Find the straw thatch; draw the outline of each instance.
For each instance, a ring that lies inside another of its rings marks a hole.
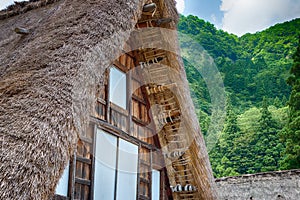
[[[103,81],[101,75],[108,66],[116,59],[138,20],[141,14],[142,7],[146,0],[44,0],[38,1],[34,0],[29,2],[10,7],[0,13],[0,28],[2,32],[0,36],[0,179],[1,186],[0,193],[1,199],[48,199],[53,193],[58,180],[76,144],[77,137],[85,128],[94,100],[96,84]],[[178,80],[179,101],[184,102],[182,122],[191,144],[188,154],[192,156],[191,164],[198,189],[197,199],[214,199],[215,197],[210,166],[204,144],[191,100],[186,79],[181,60],[174,55],[170,55],[175,61],[171,64],[181,76]],[[173,16],[175,22],[171,28],[176,28],[177,14],[174,0],[164,0],[164,16]],[[30,32],[26,35],[19,35],[14,32],[15,27],[25,28]],[[168,166],[168,174],[172,175],[172,166]],[[175,195],[175,199],[183,198]]]
[[[145,55],[138,59],[144,62],[148,59],[149,49],[158,48],[166,51],[159,52],[160,56],[167,57],[162,61],[153,65],[142,65],[143,76],[145,84],[149,83],[148,92],[149,100],[151,105],[161,104],[161,106],[155,107],[151,110],[154,117],[154,122],[158,131],[158,136],[164,155],[176,153],[180,156],[165,156],[166,167],[171,186],[179,185],[184,186],[189,185],[196,186],[196,191],[188,192],[173,192],[173,199],[183,199],[212,200],[217,198],[216,188],[214,184],[213,177],[203,137],[202,137],[194,107],[190,95],[189,87],[184,69],[182,60],[180,56],[177,37],[177,32],[172,30],[177,26],[173,24],[169,29],[155,28],[141,29],[134,31],[130,41],[131,44],[136,44],[131,48],[136,49],[145,48],[138,53]],[[143,42],[145,37],[159,38],[158,43],[154,42]]]
[[[1,199],[48,199],[49,195],[53,193],[58,180],[69,158],[73,151],[77,136],[84,128],[94,101],[93,96],[95,85],[103,72],[116,57],[127,39],[137,20],[143,5],[143,1],[135,0],[111,0],[107,1],[63,0],[25,13],[20,16],[16,16],[0,21],[1,34],[0,39],[0,149],[0,181],[1,185],[0,194]],[[13,32],[14,27],[23,27],[29,29],[30,33],[26,36],[18,35]]]

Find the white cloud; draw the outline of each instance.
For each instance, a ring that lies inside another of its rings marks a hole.
[[[217,22],[217,18],[216,18],[215,14],[211,14],[211,19],[214,24]]]
[[[179,13],[183,13],[185,8],[185,4],[184,0],[176,0],[177,3],[176,6]]]
[[[248,32],[253,33],[264,29],[279,22],[283,22],[289,20],[300,17],[300,0],[222,0],[222,3],[219,9],[224,12],[224,16],[222,22],[222,29],[231,33],[235,34],[240,35],[244,34]]]
[[[214,24],[217,29],[220,29],[221,25],[220,27],[220,23],[217,18],[215,14],[211,14],[210,18],[212,23]]]
[[[222,10],[230,10],[234,5],[236,1],[237,0],[222,0],[221,9]]]
[[[19,2],[22,1],[27,1],[29,0],[1,0],[0,3],[0,10],[2,10],[6,8],[8,6],[13,4],[14,2],[15,1]]]

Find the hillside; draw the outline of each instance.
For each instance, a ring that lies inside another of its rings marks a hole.
[[[281,138],[281,130],[287,124],[288,113],[287,102],[291,92],[291,88],[286,81],[289,76],[289,71],[293,63],[292,57],[296,50],[300,33],[300,18],[273,26],[263,31],[252,34],[247,34],[239,37],[217,29],[211,24],[194,16],[181,16],[178,28],[180,32],[184,34],[180,39],[186,70],[195,105],[204,136],[209,140],[208,134],[218,138],[214,144],[208,143],[209,153],[214,172],[216,177],[282,169],[287,168],[280,164],[284,155],[282,154],[285,144]],[[196,41],[213,60],[222,77],[224,83],[227,101],[227,114],[224,129],[212,128],[223,124],[215,124],[212,115],[215,117],[211,99],[211,92],[203,76],[189,60],[197,60],[197,54],[188,54],[188,40]]]

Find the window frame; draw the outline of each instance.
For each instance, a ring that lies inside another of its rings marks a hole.
[[[73,166],[73,158],[71,158],[68,162],[68,173],[67,190],[67,196],[63,196],[59,194],[56,193],[57,188],[59,185],[60,180],[61,180],[64,175],[65,169],[56,186],[55,191],[53,198],[53,200],[67,200],[72,199],[72,182],[73,182],[72,178],[73,168],[72,170]]]
[[[68,164],[65,168],[56,186],[55,191],[55,195],[58,195],[64,197],[68,197],[69,195],[69,188],[70,178],[70,174],[71,166],[69,161],[68,160]],[[59,192],[57,191],[59,186],[67,187],[63,189],[66,189],[66,195],[61,194],[57,193]],[[61,181],[65,179],[66,177],[67,179],[66,181],[61,183]],[[65,185],[66,184],[68,185]]]
[[[121,110],[125,110],[128,111],[130,107],[129,102],[130,94],[130,90],[129,85],[130,81],[128,75],[128,73],[121,68],[119,67],[115,64],[114,64],[109,68],[108,77],[108,92],[107,96],[109,104],[113,104],[113,105]],[[112,101],[111,96],[112,88],[111,90],[112,84],[112,77],[111,73],[112,69],[115,69],[120,72],[124,74],[126,84],[125,85],[125,107],[121,107],[123,106],[117,104],[117,103]]]
[[[136,175],[135,173],[136,179],[136,185],[135,189],[136,195],[135,195],[137,200],[138,198],[138,191],[139,171],[138,173],[139,167],[139,157],[140,145],[138,142],[122,137],[118,134],[114,132],[108,131],[104,128],[97,126],[96,125],[95,132],[96,130],[95,137],[95,143],[97,142],[97,138],[99,134],[103,134],[100,132],[102,132],[115,138],[116,138],[116,158],[115,156],[116,162],[115,160],[116,164],[114,171],[115,171],[114,182],[114,191],[113,200],[117,200],[118,187],[119,173],[120,169],[119,162],[120,162],[119,157],[121,153],[120,152],[120,141],[122,140],[128,143],[137,147],[137,152],[136,163],[137,161],[136,170]],[[94,147],[93,169],[93,171],[92,169],[93,175],[91,192],[91,199],[95,199],[95,185],[96,187],[95,181],[96,176],[95,178],[96,165],[95,167],[96,162],[95,158],[96,156],[96,152],[97,144],[95,144]]]
[[[154,194],[153,189],[154,191],[153,185],[154,187],[153,180],[153,173],[154,171],[158,173],[158,179],[159,177],[158,185],[159,183],[158,188],[158,200],[160,199],[161,195],[161,189],[162,191],[161,185],[162,185],[161,183],[162,179],[162,175],[160,174],[162,174],[161,170],[160,170],[153,168],[151,172],[151,200],[153,200],[153,192]]]

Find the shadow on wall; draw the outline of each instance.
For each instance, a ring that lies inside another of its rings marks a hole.
[[[286,199],[283,195],[279,194],[275,196],[274,199],[275,200],[286,200]],[[255,200],[251,195],[249,199],[251,200]]]
[[[278,194],[276,197],[276,198],[273,199],[280,200],[286,200],[286,198],[282,195]]]

